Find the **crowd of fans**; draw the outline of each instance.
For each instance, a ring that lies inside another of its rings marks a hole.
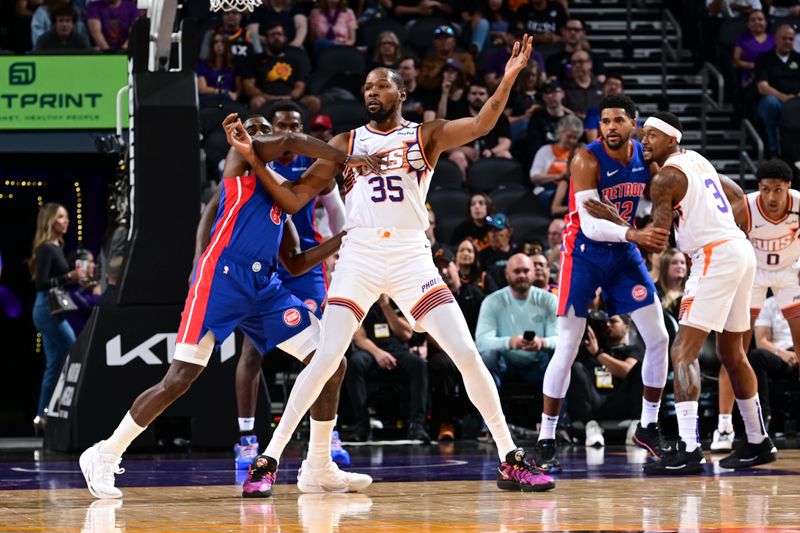
[[[503,117],[487,136],[443,154],[432,182],[432,197],[441,192],[453,201],[430,209],[432,249],[443,278],[464,312],[484,360],[499,386],[509,380],[527,383],[537,390],[555,343],[555,319],[561,237],[568,205],[569,161],[577,148],[599,137],[599,100],[606,95],[624,93],[625,79],[604,67],[604,57],[591,48],[586,23],[570,13],[567,0],[382,0],[297,2],[290,0],[267,0],[252,13],[227,12],[218,16],[197,8],[202,37],[198,54],[198,96],[202,109],[232,105],[264,116],[275,102],[293,100],[302,106],[309,131],[322,140],[364,122],[359,85],[369,68],[384,66],[398,70],[406,85],[403,117],[416,121],[474,116],[496,87],[514,42],[525,32],[533,34],[536,47],[529,65],[517,80]],[[699,26],[694,58],[731,66],[725,73],[733,78],[739,114],[757,120],[764,132],[769,155],[793,158],[784,129],[787,111],[800,96],[800,46],[789,17],[800,17],[800,0],[709,0],[703,3],[683,2],[682,21]],[[431,429],[442,439],[455,438],[464,397],[455,368],[433,342],[414,333],[387,297],[374,305],[355,338],[346,380],[356,439],[369,439],[367,376],[401,374],[409,384],[407,423],[412,438],[427,439]],[[640,363],[643,351],[627,317],[598,315],[587,331],[581,355],[575,364],[567,411],[570,419],[587,424],[587,442],[602,443],[594,422],[607,418],[637,419],[635,396],[641,396]],[[18,0],[16,14],[20,25],[30,24],[30,40],[17,45],[15,50],[125,50],[133,21],[140,15],[133,0]],[[684,255],[673,248],[660,255],[645,254],[667,315],[676,318],[688,269]],[[716,41],[734,20],[742,29],[728,51]],[[499,186],[482,187],[479,169],[503,180]],[[500,177],[483,160],[499,164],[504,159],[508,165]]]

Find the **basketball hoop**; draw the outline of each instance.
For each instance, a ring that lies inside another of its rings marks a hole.
[[[262,0],[210,0],[210,10],[214,12],[221,11],[227,12],[232,11],[244,11],[251,12],[258,6],[262,5]]]

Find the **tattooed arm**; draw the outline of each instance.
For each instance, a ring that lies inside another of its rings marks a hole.
[[[652,178],[650,186],[650,196],[653,204],[652,213],[652,226],[669,230],[673,224],[674,216],[674,209],[685,196],[688,184],[686,176],[679,170],[674,167],[664,167]]]

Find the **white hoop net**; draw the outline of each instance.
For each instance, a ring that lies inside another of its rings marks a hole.
[[[210,0],[210,10],[214,12],[221,11],[227,12],[230,11],[244,11],[251,12],[258,6],[262,5],[262,0]]]

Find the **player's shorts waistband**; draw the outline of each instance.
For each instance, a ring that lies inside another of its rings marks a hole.
[[[249,269],[256,273],[260,273],[264,275],[272,275],[276,273],[277,269],[277,265],[274,259],[256,259],[237,252],[229,248],[224,248],[220,254],[220,258]]]
[[[427,239],[423,230],[417,229],[400,229],[388,227],[382,227],[378,228],[352,228],[347,230],[347,236],[359,239],[370,240],[396,239],[399,240],[420,240]]]

